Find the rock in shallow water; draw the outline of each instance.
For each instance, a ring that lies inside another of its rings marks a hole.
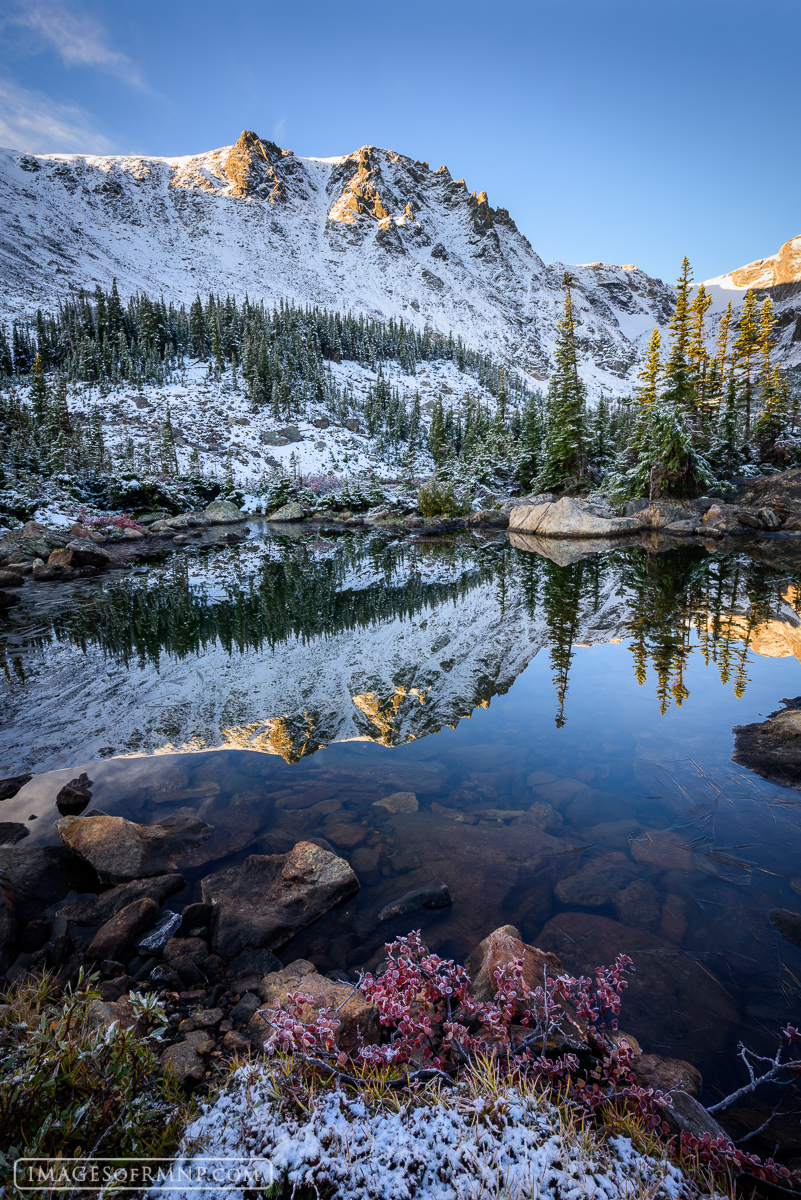
[[[771,713],[765,721],[734,727],[735,749],[732,759],[763,777],[773,780],[784,786],[801,788],[801,697],[783,700],[784,708]]]
[[[629,534],[644,528],[645,522],[638,516],[623,518],[599,516],[584,502],[566,496],[554,503],[545,503],[529,506],[522,506],[512,510],[509,519],[509,530],[535,534],[540,537],[609,537]]]
[[[143,880],[137,880],[117,886],[93,898],[71,904],[60,910],[58,915],[82,926],[90,926],[105,923],[123,908],[141,898],[148,897],[160,905],[168,896],[180,891],[186,885],[182,874],[170,874]]]
[[[200,820],[194,813],[179,813],[153,825],[140,825],[121,817],[103,816],[66,817],[55,823],[63,843],[93,867],[102,882],[116,884],[142,878],[170,873],[177,862],[208,837],[213,827]]]
[[[251,855],[239,866],[232,867],[207,877],[202,883],[203,900],[212,905],[212,945],[225,958],[232,958],[247,949],[278,948],[336,904],[358,891],[359,881],[345,860],[309,842],[300,842],[286,855]]]

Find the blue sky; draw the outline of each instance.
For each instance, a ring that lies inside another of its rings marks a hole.
[[[88,0],[0,0],[0,145],[42,152],[65,150],[179,155],[229,144],[247,127],[303,155],[332,156],[374,143],[448,169],[507,209],[546,261],[634,263],[653,274],[673,279],[686,252],[700,280],[771,253],[801,230],[801,158],[798,133],[800,0],[480,0],[431,0],[426,4],[251,0],[138,0],[137,4]]]

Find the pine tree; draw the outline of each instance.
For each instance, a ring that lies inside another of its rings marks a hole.
[[[586,447],[586,391],[578,372],[578,359],[576,343],[576,324],[571,287],[576,280],[566,272],[563,278],[565,297],[562,317],[559,322],[555,355],[555,367],[546,402],[545,431],[541,465],[536,486],[544,491],[562,487],[570,482],[583,479],[587,468]]]
[[[40,427],[45,424],[49,405],[49,391],[44,373],[41,353],[37,353],[31,378],[30,393],[30,400],[36,425]]]
[[[750,438],[753,397],[752,364],[760,349],[760,332],[756,298],[753,290],[748,290],[738,324],[738,334],[733,346],[734,367],[740,374],[745,415],[745,437],[746,441]]]

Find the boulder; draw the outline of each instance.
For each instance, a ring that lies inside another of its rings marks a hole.
[[[539,537],[570,537],[585,538],[618,536],[632,533],[646,527],[639,516],[621,518],[599,516],[584,502],[566,496],[554,503],[544,503],[516,508],[511,511],[509,519],[509,529],[525,533],[535,534]]]
[[[599,858],[590,860],[575,874],[559,881],[555,888],[555,894],[562,903],[587,907],[599,907],[609,902],[614,894],[627,887],[639,874],[638,868],[626,855],[619,851],[614,851]]]
[[[673,502],[663,500],[650,502],[643,508],[637,510],[636,515],[638,519],[642,521],[644,525],[651,529],[670,529],[673,524],[686,521],[694,515],[688,511],[688,506]]]
[[[700,1093],[702,1082],[701,1073],[691,1064],[681,1059],[667,1058],[654,1054],[645,1054],[637,1060],[634,1071],[637,1082],[644,1087],[669,1092],[679,1089],[695,1099]]]
[[[793,699],[783,699],[784,708],[770,713],[765,721],[734,727],[735,745],[733,760],[760,775],[788,787],[801,788],[801,697]]]
[[[12,798],[21,790],[21,788],[33,778],[33,774],[23,774],[14,777],[10,777],[0,780],[0,801]]]
[[[13,845],[21,841],[30,834],[27,825],[17,822],[0,822],[0,846],[7,845]]]
[[[188,1032],[183,1041],[169,1047],[160,1056],[160,1070],[162,1075],[172,1074],[178,1081],[190,1088],[203,1080],[207,1069],[202,1055],[209,1054],[215,1047],[215,1041],[203,1030]]]
[[[153,925],[158,915],[158,904],[150,898],[141,898],[123,908],[98,930],[87,948],[87,957],[95,961],[101,961],[105,959],[120,960],[135,938]]]
[[[49,906],[61,900],[72,890],[85,890],[88,880],[82,878],[86,873],[65,847],[55,846],[31,846],[13,845],[0,847],[0,870],[5,871],[12,889],[15,915],[21,926],[40,917]]]
[[[86,539],[75,539],[68,542],[64,551],[56,551],[48,557],[48,561],[63,561],[53,555],[63,555],[70,557],[64,560],[65,565],[76,567],[94,567],[101,568],[108,565],[112,560],[113,556],[110,552],[92,540]]]
[[[309,842],[299,842],[289,853],[281,855],[251,855],[239,866],[231,867],[205,878],[202,883],[203,900],[212,905],[212,946],[224,958],[232,958],[246,950],[261,948],[276,949],[335,905],[358,891],[359,881],[345,860]]]
[[[307,514],[306,510],[298,503],[293,501],[282,506],[267,516],[268,521],[285,522],[301,520],[306,518]]]
[[[760,509],[766,507],[779,517],[784,518],[801,515],[801,468],[795,468],[790,470],[758,478],[748,484],[738,498],[740,504]]]
[[[56,797],[56,805],[61,815],[78,815],[87,807],[91,800],[92,796],[91,788],[93,783],[84,771],[80,776],[72,780],[61,788]]]
[[[289,425],[277,431],[278,436],[284,439],[288,443],[295,443],[303,441],[303,436],[296,425]]]
[[[439,880],[433,880],[418,886],[405,893],[400,897],[384,906],[378,913],[378,921],[382,922],[406,915],[421,908],[430,910],[447,907],[453,903],[452,897],[446,884]]]
[[[24,581],[22,576],[12,571],[4,570],[0,570],[0,588],[17,588],[23,586]]]
[[[524,943],[518,930],[513,926],[506,925],[497,929],[487,936],[468,956],[465,965],[471,978],[474,996],[480,1002],[487,1002],[494,999],[497,988],[495,972],[511,964],[513,959],[523,959],[523,979],[532,990],[541,986],[546,974],[552,978],[565,973],[561,963],[556,955]],[[524,1005],[521,1001],[514,1017],[522,1018]]]
[[[211,524],[223,524],[244,521],[247,515],[243,513],[230,501],[218,499],[209,504],[204,511],[203,514]]]
[[[213,829],[193,813],[179,813],[153,825],[140,825],[121,817],[103,816],[65,817],[55,823],[64,844],[92,866],[102,882],[114,884],[172,872],[176,863],[210,834]]]
[[[742,528],[736,514],[729,505],[722,504],[713,504],[701,520],[698,531],[702,536],[717,537],[729,536],[741,532]]]
[[[335,1037],[337,1046],[343,1050],[355,1054],[363,1043],[373,1043],[379,1040],[380,1027],[377,1011],[353,985],[335,981],[318,973],[311,965],[302,961],[288,965],[283,971],[265,976],[259,989],[262,1006],[249,1020],[247,1028],[254,1048],[260,1049],[271,1031],[260,1013],[268,1017],[276,1002],[285,1010],[288,993],[300,992],[312,998],[310,1003],[304,1003],[301,1009],[302,1018],[309,1021],[320,1008],[339,1009],[338,1018],[341,1023]]]
[[[168,874],[149,879],[137,880],[114,887],[98,896],[71,904],[59,910],[58,915],[81,926],[92,926],[106,923],[117,913],[135,901],[144,898],[151,898],[158,906],[170,895],[180,891],[185,885],[184,876],[179,874]]]
[[[680,1089],[674,1089],[670,1094],[673,1104],[662,1109],[662,1117],[667,1123],[672,1133],[677,1134],[687,1133],[701,1140],[707,1132],[712,1138],[722,1137],[729,1141],[729,1136],[713,1116],[689,1093]]]

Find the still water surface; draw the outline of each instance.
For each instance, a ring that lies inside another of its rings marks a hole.
[[[432,949],[460,958],[497,925],[515,924],[526,940],[557,952],[570,971],[586,971],[625,950],[638,966],[621,1021],[650,1051],[688,1058],[702,1069],[708,1089],[727,1085],[737,1037],[767,1047],[779,1023],[799,1016],[801,951],[781,938],[767,917],[775,906],[801,911],[801,795],[732,763],[734,726],[760,720],[801,690],[801,568],[785,542],[719,557],[698,546],[660,552],[622,545],[571,563],[575,548],[551,548],[560,563],[499,536],[413,544],[384,535],[280,534],[259,526],[243,545],[182,555],[156,567],[72,585],[29,587],[2,627],[2,775],[34,769],[35,778],[2,808],[2,820],[28,823],[28,844],[55,843],[55,792],[83,768],[93,778],[95,807],[147,823],[189,806],[215,829],[182,867],[188,889],[168,902],[179,908],[198,897],[201,878],[252,853],[283,852],[302,837],[322,838],[351,861],[363,885],[358,897],[292,940],[282,958],[309,957],[323,970],[371,964],[392,935],[421,926]],[[411,887],[433,878],[447,882],[452,906],[380,923],[379,910]],[[419,811],[394,814],[374,802],[398,791],[415,793]]]

